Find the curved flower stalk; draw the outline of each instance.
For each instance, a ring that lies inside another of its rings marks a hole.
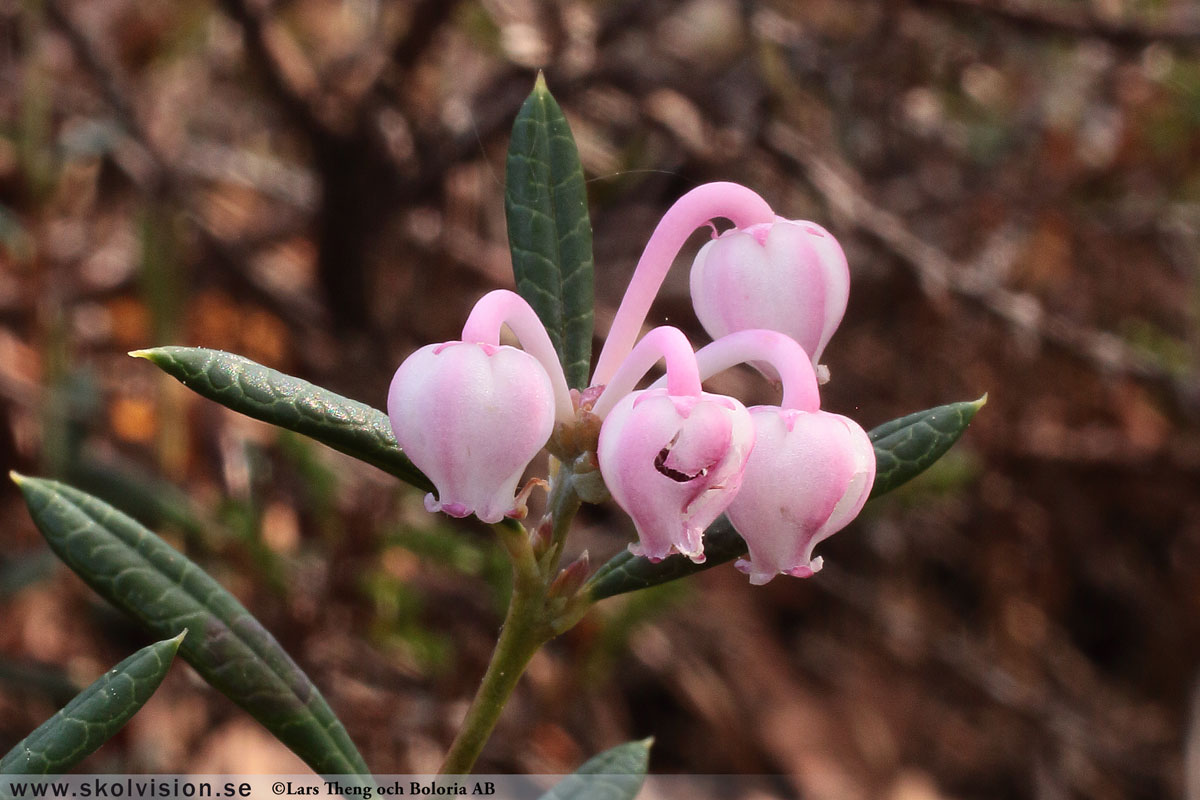
[[[654,230],[641,256],[609,331],[592,379],[592,385],[607,384],[632,349],[655,296],[680,249],[694,231],[717,218],[728,218],[738,228],[773,222],[776,218],[769,205],[755,192],[736,183],[716,182],[702,185],[686,193],[669,208]]]
[[[750,576],[751,584],[763,585],[780,573],[806,578],[820,569],[822,559],[811,556],[816,545],[853,521],[866,502],[873,484],[876,465],[873,446],[863,428],[847,417],[819,410],[816,377],[810,360],[801,346],[777,331],[747,330],[725,336],[696,353],[702,380],[738,363],[766,362],[782,377],[783,391],[782,406],[756,406],[748,409],[755,428],[755,444],[746,465],[740,489],[725,513],[747,544],[750,556],[734,565]]]
[[[574,407],[563,370],[554,346],[544,326],[531,306],[520,295],[508,290],[493,290],[478,300],[464,324],[462,340],[499,346],[501,327],[507,325],[517,338],[525,352],[532,356],[541,365],[551,382],[554,396],[556,421],[563,422],[574,417]]]
[[[696,256],[689,279],[696,316],[714,340],[736,331],[759,328],[780,331],[800,343],[816,364],[844,315],[848,300],[850,276],[845,255],[833,236],[816,223],[778,218],[774,221],[728,231],[704,245]]]
[[[431,479],[438,493],[425,496],[425,508],[458,517],[473,514],[492,524],[515,512],[515,489],[527,465],[547,442],[557,418],[571,418],[573,409],[565,381],[548,336],[532,309],[516,294],[502,290],[490,293],[478,302],[463,328],[463,340],[424,346],[409,356],[394,375],[388,394],[388,415],[398,442],[416,466]],[[499,344],[500,328],[507,323],[528,351]]]
[[[701,381],[705,380],[725,370],[742,363],[762,363],[768,365],[778,377],[782,390],[781,407],[815,412],[820,406],[818,382],[812,363],[803,347],[786,334],[766,329],[751,329],[728,334],[700,349],[695,356]],[[661,378],[655,385],[662,384]]]
[[[660,327],[647,334],[635,347],[596,402],[594,412],[603,419],[597,450],[600,471],[615,501],[633,518],[640,541],[629,550],[656,562],[673,553],[681,553],[697,563],[704,561],[702,531],[726,509],[738,491],[743,471],[754,444],[753,426],[746,408],[736,399],[702,392],[694,354],[685,336],[676,328]],[[667,364],[666,386],[635,392],[629,391],[661,356]]]

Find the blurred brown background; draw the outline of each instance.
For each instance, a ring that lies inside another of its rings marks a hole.
[[[381,407],[392,370],[420,343],[454,338],[475,298],[510,281],[501,188],[508,128],[539,67],[571,120],[588,176],[596,242],[598,329],[604,332],[649,230],[674,198],[704,180],[736,180],[757,189],[784,216],[819,220],[843,241],[855,277],[847,319],[824,356],[833,373],[824,404],[870,427],[913,410],[990,393],[991,400],[957,448],[918,482],[869,506],[859,522],[821,547],[828,568],[814,579],[752,588],[731,567],[607,603],[536,659],[480,764],[483,771],[562,772],[609,745],[655,734],[654,771],[780,774],[779,787],[809,798],[1200,798],[1200,741],[1193,718],[1200,644],[1200,271],[1200,8],[1189,0],[830,0],[802,1],[268,0],[0,0],[0,461],[26,472],[62,477],[131,511],[207,567],[272,629],[322,689],[377,772],[434,770],[482,670],[500,620],[506,568],[481,524],[453,527],[381,473],[197,398],[125,351],[169,342],[228,349]],[[11,485],[0,491],[0,751],[147,638],[50,557]],[[82,768],[93,771],[304,771],[251,720],[179,665],[145,711]],[[578,540],[605,558],[631,537],[623,516],[598,507],[580,518]],[[702,336],[687,302],[685,253],[652,314]],[[771,393],[748,372],[717,383],[750,401]]]

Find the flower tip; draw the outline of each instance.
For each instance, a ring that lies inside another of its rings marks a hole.
[[[628,552],[633,556],[647,559],[650,563],[655,564],[659,563],[671,553],[665,552],[661,554],[647,552],[640,542],[632,542],[627,547]]]
[[[821,556],[811,560],[808,565],[799,565],[788,570],[784,570],[781,574],[786,574],[793,577],[800,578],[807,578],[811,577],[821,570],[823,563]]]
[[[424,500],[424,506],[427,511],[431,513],[443,512],[450,516],[458,518],[463,518],[468,516],[473,512],[464,503],[443,503],[438,500],[433,493],[426,493]]]
[[[779,575],[786,575],[802,579],[811,577],[821,570],[824,560],[820,557],[815,557],[807,564],[798,565],[789,569],[783,569],[776,572],[766,571],[757,569],[752,561],[745,559],[739,559],[734,566],[748,576],[751,584],[758,586],[765,585]]]
[[[735,567],[749,577],[749,582],[753,585],[759,586],[767,584],[774,578],[777,573],[759,571],[755,569],[754,565],[751,561],[744,559],[740,559],[735,562]]]

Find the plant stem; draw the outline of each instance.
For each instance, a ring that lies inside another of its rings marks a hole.
[[[574,478],[568,469],[560,469],[557,475],[552,479],[547,511],[551,520],[551,542],[538,564],[543,574],[549,582],[555,577],[566,538],[575,515],[578,511],[582,502],[574,488]]]
[[[489,665],[463,723],[439,771],[443,774],[468,774],[495,726],[504,707],[517,683],[535,652],[554,634],[545,619],[546,584],[535,560],[524,528],[518,523],[508,520],[495,526],[513,561],[514,581],[507,615]]]

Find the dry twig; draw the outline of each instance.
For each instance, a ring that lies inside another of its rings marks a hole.
[[[1175,19],[1160,23],[1153,23],[1137,20],[1118,20],[1101,17],[1089,12],[1087,6],[1073,5],[1069,8],[1059,4],[1013,2],[1009,0],[911,0],[913,4],[952,12],[973,11],[995,18],[1026,34],[1037,35],[1066,35],[1100,39],[1119,47],[1137,48],[1156,43],[1190,47],[1200,46],[1200,19],[1194,14],[1188,16],[1176,15]]]
[[[1023,334],[1054,344],[1084,359],[1103,372],[1128,375],[1178,388],[1178,377],[1156,360],[1136,350],[1114,334],[1080,325],[1060,315],[1048,313],[1035,296],[1010,290],[990,280],[980,280],[979,276],[993,270],[959,263],[912,232],[900,217],[870,201],[857,187],[860,182],[844,177],[852,173],[848,166],[839,163],[835,168],[836,157],[822,153],[814,143],[788,126],[776,123],[765,131],[764,144],[770,151],[800,168],[811,184],[836,213],[843,215],[852,225],[871,236],[914,269],[924,292],[933,297],[948,292],[976,302]]]

